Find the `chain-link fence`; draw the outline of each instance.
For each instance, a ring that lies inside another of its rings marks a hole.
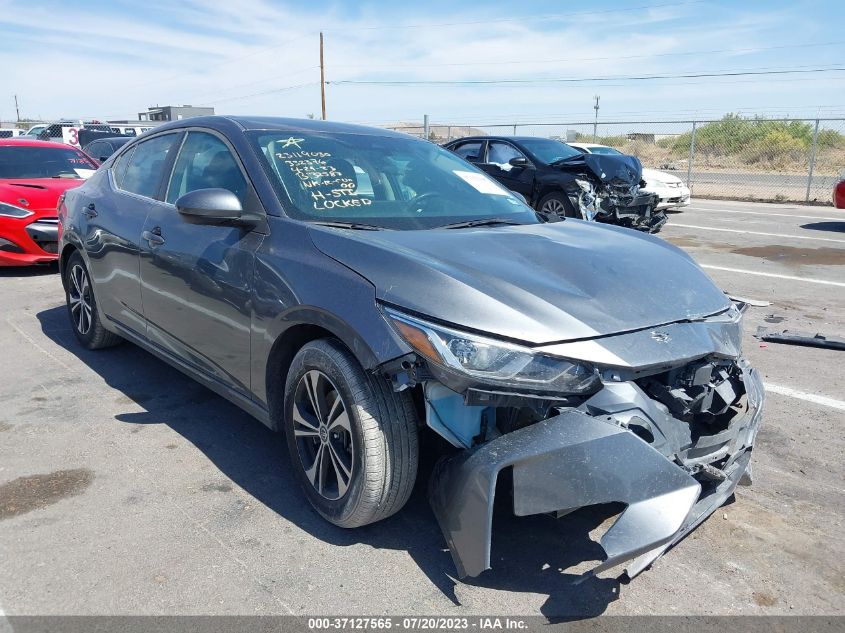
[[[476,125],[406,124],[385,127],[442,143],[459,137],[489,134],[508,136],[517,135],[557,138],[563,141],[604,144],[640,158],[644,166],[675,174],[690,186],[694,196],[743,200],[815,202],[830,203],[832,188],[845,170],[845,119],[763,119],[728,115],[719,120],[683,121],[613,121],[558,123],[504,123]]]

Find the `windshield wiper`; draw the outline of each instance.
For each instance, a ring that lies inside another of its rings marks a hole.
[[[525,223],[505,218],[484,218],[453,223],[439,226],[433,228],[444,229],[455,229],[481,226],[502,225],[521,225]]]
[[[311,224],[336,228],[346,228],[356,230],[384,230],[386,227],[363,223],[347,221],[312,221]]]

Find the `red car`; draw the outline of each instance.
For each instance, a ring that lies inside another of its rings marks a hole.
[[[57,205],[59,198],[67,189],[78,186],[97,169],[97,163],[80,150],[61,143],[11,138],[0,140],[0,266],[18,266],[54,262],[57,257],[58,230]]]
[[[833,199],[835,208],[841,209],[845,209],[845,171],[843,171],[839,182],[834,186]]]

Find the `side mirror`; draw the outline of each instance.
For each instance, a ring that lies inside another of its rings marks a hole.
[[[251,228],[257,225],[260,220],[257,215],[245,213],[237,196],[229,190],[217,188],[195,190],[185,194],[176,200],[175,205],[178,211],[187,222],[194,224],[207,224],[218,225],[229,224]]]
[[[515,157],[509,160],[509,164],[514,167],[527,167],[531,165],[527,158],[523,157]]]

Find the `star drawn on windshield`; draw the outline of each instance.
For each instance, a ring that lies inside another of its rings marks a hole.
[[[284,141],[282,149],[292,146],[294,146],[299,149],[302,149],[299,144],[305,140],[304,138],[299,138],[291,137]]]

